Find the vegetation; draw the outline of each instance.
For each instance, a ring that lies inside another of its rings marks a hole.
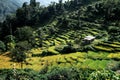
[[[5,60],[5,64],[0,66],[1,69],[0,74],[0,78],[3,80],[10,80],[14,79],[19,80],[58,80],[115,80],[119,80],[120,78],[120,48],[120,26],[119,22],[120,20],[119,16],[120,12],[119,6],[120,2],[119,0],[80,0],[73,0],[69,1],[69,0],[64,3],[60,0],[59,3],[52,2],[49,6],[45,7],[41,6],[36,0],[30,0],[30,4],[24,3],[22,7],[16,10],[15,15],[11,16],[7,16],[6,20],[0,24],[0,51],[3,52],[7,51],[6,53],[2,53],[0,56],[1,65],[3,60]],[[87,36],[92,36],[96,39],[88,40],[84,39]],[[13,68],[10,66],[16,64]],[[21,66],[18,66],[20,62]]]
[[[20,69],[22,70],[16,69],[18,70],[10,69],[11,70],[6,69],[0,70],[1,71],[0,78],[2,80],[9,80],[7,79],[11,80],[14,79],[27,80],[25,79],[34,80],[40,80],[38,79],[45,80],[62,80],[60,79],[65,80],[74,80],[72,79],[77,80],[91,80],[95,79],[100,80],[100,79],[104,80],[108,79],[115,80],[119,80],[120,78],[120,76],[115,73],[112,71],[106,70],[96,71],[88,69],[85,70],[85,69],[68,68],[63,68],[55,67],[51,69],[45,73],[44,72],[43,70],[39,72],[39,73],[30,69]]]

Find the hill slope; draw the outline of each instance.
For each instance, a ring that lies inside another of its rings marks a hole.
[[[0,22],[4,20],[5,20],[5,16],[6,16],[10,14],[15,13],[16,10],[21,6],[21,2],[20,2],[17,0],[0,0]]]
[[[120,4],[119,0],[114,1],[108,0],[102,1],[104,0],[80,0],[82,1],[76,0],[69,1],[65,3],[60,2],[62,1],[62,0],[58,3],[53,3],[47,7],[43,7],[39,6],[39,3],[37,3],[33,0],[34,1],[29,4],[31,5],[24,4],[24,6],[20,8],[16,11],[16,15],[15,18],[6,20],[7,24],[1,24],[1,31],[3,36],[1,38],[1,45],[3,46],[0,46],[1,50],[5,51],[5,47],[9,52],[9,50],[13,50],[13,52],[7,54],[10,54],[8,55],[0,55],[2,62],[6,57],[6,62],[8,62],[4,65],[1,65],[0,68],[11,68],[10,64],[12,64],[16,62],[16,68],[20,68],[20,64],[19,63],[23,64],[23,68],[31,68],[35,70],[39,70],[43,68],[47,69],[49,73],[48,67],[50,69],[55,66],[62,67],[75,67],[80,68],[97,70],[106,69],[110,69],[115,71],[120,70],[119,66],[120,66],[120,34],[120,26],[119,22],[120,20],[119,16],[120,12],[119,4]],[[90,36],[95,37],[95,39],[90,41],[89,38],[87,41],[85,40],[86,36]]]

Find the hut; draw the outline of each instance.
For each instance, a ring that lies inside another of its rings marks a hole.
[[[84,38],[84,42],[88,44],[89,44],[94,41],[95,37],[93,36],[87,36]]]

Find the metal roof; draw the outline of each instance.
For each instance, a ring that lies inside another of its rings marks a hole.
[[[87,36],[83,39],[86,40],[92,40],[96,38],[93,36]]]

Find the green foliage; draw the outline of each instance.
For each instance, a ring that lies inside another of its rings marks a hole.
[[[83,69],[79,69],[74,67],[66,68],[54,67],[49,70],[48,71],[46,74],[44,74],[47,78],[47,80],[57,80],[55,79],[60,80],[62,79],[63,80],[87,80],[87,78],[88,78],[90,74],[93,70],[85,69],[87,70]]]
[[[104,80],[108,79],[113,80],[111,79],[115,80],[119,80],[120,78],[120,76],[115,73],[116,72],[106,70],[96,71],[91,70],[87,69],[78,69],[74,67],[75,68],[61,68],[55,67],[49,71],[48,72],[47,74],[48,80],[52,80],[50,79],[55,80],[57,79],[58,80],[64,79],[62,80]]]
[[[114,62],[112,61],[108,63],[107,68],[110,70],[116,71],[120,69],[120,63],[118,62]]]
[[[119,76],[112,71],[103,70],[101,71],[96,71],[90,74],[89,79],[87,80],[95,80],[93,79],[98,80],[107,80],[105,79],[112,80],[119,80],[120,78]]]
[[[107,57],[109,53],[105,52],[98,52],[88,51],[88,53],[87,57],[94,60],[102,60],[107,59]]]
[[[15,34],[17,39],[20,41],[28,40],[32,38],[33,36],[33,29],[30,27],[24,26],[26,27],[18,28],[17,29],[15,33],[17,34]]]
[[[31,49],[31,45],[26,41],[24,41],[20,42],[16,43],[16,44],[15,48],[11,50],[11,56],[12,60],[17,62],[21,63],[21,69],[23,66],[23,62],[26,62],[27,55],[26,52],[27,51],[30,49]]]
[[[5,51],[6,49],[6,47],[3,41],[0,41],[0,51]]]
[[[16,44],[14,42],[10,42],[8,43],[7,44],[7,50],[11,50],[15,48]]]
[[[109,26],[108,29],[108,33],[110,34],[109,39],[111,41],[119,41],[120,35],[119,37],[120,31],[119,27],[115,26]]]
[[[43,9],[39,6],[39,2],[38,4],[35,0],[31,0],[29,5],[26,4],[28,3],[24,3],[23,6],[16,11],[16,17],[18,22],[16,23],[20,25],[18,26],[21,26],[30,25],[30,26],[38,24],[40,20],[38,19],[40,18],[39,14],[41,13],[41,9]],[[21,23],[22,21],[22,25]]]
[[[69,53],[76,52],[76,49],[71,45],[63,45],[65,46],[60,46],[55,48],[55,50],[59,52],[60,53],[64,54]]]
[[[105,79],[114,80],[118,80],[120,79],[120,75],[119,75],[112,71],[106,70],[100,70],[96,71],[89,69],[79,69],[74,67],[64,68],[56,67],[55,67],[51,68],[52,69],[46,71],[45,73],[41,73],[41,72],[39,73],[31,69],[4,69],[0,70],[0,79],[3,80],[15,80],[13,79],[22,80],[107,80]]]
[[[5,43],[7,44],[6,47],[7,45],[7,50],[11,50],[15,48],[16,43],[15,42],[16,38],[15,40],[15,36],[11,35],[7,35],[5,38]]]
[[[5,38],[5,41],[8,42],[13,42],[15,40],[15,36],[11,35],[7,35]]]
[[[14,47],[21,49],[22,51],[26,51],[31,49],[32,48],[31,44],[27,41],[21,41],[15,44],[17,45]]]
[[[13,49],[11,53],[12,53],[11,56],[12,60],[18,62],[22,62],[26,60],[26,56],[25,52],[18,48],[14,48],[16,49]]]
[[[40,54],[42,56],[46,56],[57,55],[58,53],[52,51],[46,50],[44,51]]]
[[[30,69],[2,69],[4,70],[0,70],[0,80],[39,80],[40,78],[39,73]]]
[[[84,51],[82,55],[84,56],[80,56],[70,57],[65,56],[64,58],[57,61],[56,62],[57,64],[64,65],[76,65],[85,68],[90,68],[88,69],[64,68],[60,68],[56,67],[50,70],[46,69],[39,73],[34,74],[34,71],[24,70],[18,71],[18,75],[19,75],[18,79],[25,80],[59,80],[95,80],[93,79],[100,80],[106,80],[104,79],[116,80],[120,78],[117,74],[111,71],[103,70],[105,71],[96,71],[92,73],[92,70],[88,70],[91,69],[102,69],[106,67],[109,69],[115,70],[119,70],[120,64],[114,62],[119,61],[119,57],[117,53],[116,54],[116,55],[109,58],[108,55],[103,53],[110,52],[114,53],[116,52],[120,52],[120,47],[119,43],[118,44],[112,43],[108,43],[108,41],[112,42],[114,41],[119,42],[120,41],[120,27],[119,29],[120,23],[119,25],[120,17],[120,1],[118,0],[104,0],[106,1],[100,0],[69,0],[65,2],[67,3],[62,3],[62,0],[59,0],[59,4],[54,2],[47,7],[42,7],[34,0],[30,0],[30,5],[27,5],[27,3],[24,3],[23,6],[16,11],[16,16],[12,17],[8,16],[4,22],[0,24],[1,38],[3,38],[0,42],[0,48],[3,52],[6,48],[4,42],[10,46],[11,47],[7,46],[11,49],[13,48],[13,52],[12,50],[11,55],[13,61],[22,62],[20,63],[25,62],[26,58],[27,55],[24,53],[29,50],[33,47],[39,47],[43,49],[40,54],[33,54],[32,57],[41,57],[54,55],[61,54],[65,55],[68,53],[76,52],[77,51],[81,52]],[[88,44],[85,42],[82,43],[83,37],[87,36],[88,35],[92,35],[96,37],[95,42]],[[3,76],[6,76],[13,80],[13,75],[12,73],[8,71],[10,74],[5,73]],[[110,62],[109,59],[114,59],[113,64],[107,62]],[[91,53],[93,52],[89,52],[89,50],[95,51],[97,52]],[[99,51],[102,51],[101,54],[99,54]],[[12,74],[12,76],[9,75]],[[72,63],[74,64],[69,64]]]

